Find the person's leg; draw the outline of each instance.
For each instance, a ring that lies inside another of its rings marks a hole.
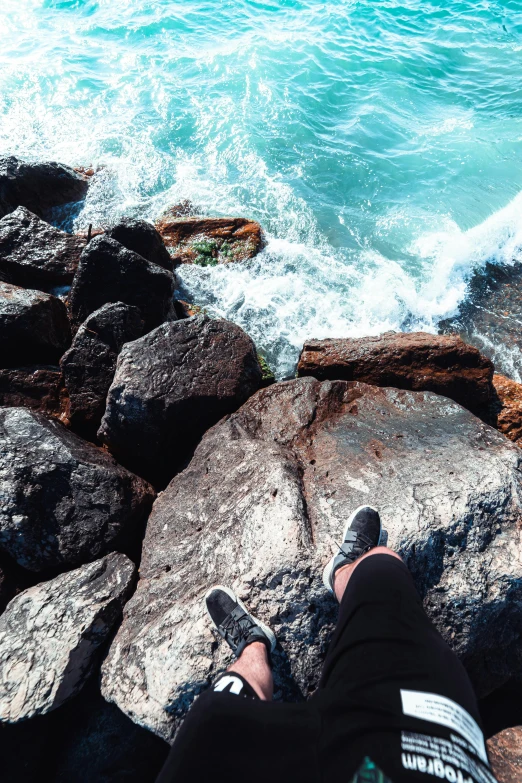
[[[266,644],[259,642],[253,642],[244,648],[238,659],[227,669],[227,673],[236,673],[246,680],[261,700],[271,701],[273,693],[273,678]]]
[[[210,687],[196,699],[181,727],[157,783],[228,783],[238,772],[252,783],[271,781],[314,783],[319,779],[316,754],[317,740],[321,727],[317,716],[309,711],[306,704],[274,704],[271,700],[273,687],[270,657],[276,643],[273,632],[250,614],[229,588],[217,587],[209,591],[205,597],[208,612],[216,630],[229,644],[237,659]]]
[[[342,566],[335,572],[333,580],[334,582],[334,593],[339,603],[341,603],[346,588],[355,568],[363,561],[370,556],[378,554],[386,554],[396,558],[402,562],[402,558],[392,550],[383,546],[377,546],[361,556],[353,563]]]
[[[339,618],[324,665],[319,687],[313,698],[323,717],[324,727],[321,757],[325,772],[333,776],[339,768],[339,761],[349,748],[358,750],[359,764],[366,755],[393,781],[424,781],[427,775],[439,775],[441,769],[448,780],[491,781],[475,695],[469,678],[462,664],[440,635],[426,614],[409,570],[397,554],[377,545],[380,537],[380,523],[368,507],[351,528],[348,524],[340,551],[325,568],[324,583],[340,602]]]

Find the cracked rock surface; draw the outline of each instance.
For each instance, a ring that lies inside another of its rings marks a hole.
[[[149,484],[120,466],[108,454],[81,439],[58,422],[26,408],[2,408],[0,412],[0,546],[23,567],[34,572],[56,567],[65,567],[89,561],[128,543],[138,534],[152,503],[155,493]]]
[[[122,554],[115,553],[26,590],[11,601],[0,619],[0,722],[14,723],[53,710],[74,696],[82,687],[98,658],[97,653],[117,620],[133,582],[135,571],[133,563]]]
[[[461,657],[481,696],[505,682],[522,662],[522,571],[519,522],[522,512],[521,450],[453,401],[429,392],[411,392],[350,382],[305,378],[275,385],[261,391],[205,435],[187,469],[175,477],[156,501],[146,530],[138,589],[125,608],[124,619],[103,666],[102,693],[135,721],[170,741],[193,699],[231,660],[226,644],[216,644],[202,603],[206,590],[216,582],[232,586],[258,616],[273,627],[281,644],[274,656],[276,694],[286,700],[300,699],[315,688],[336,614],[336,605],[321,583],[322,568],[336,548],[347,517],[358,505],[370,503],[379,507],[391,546],[402,554],[411,569],[427,609],[440,631]]]

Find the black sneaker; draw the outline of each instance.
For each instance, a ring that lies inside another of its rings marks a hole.
[[[246,646],[253,642],[260,641],[266,644],[269,653],[273,652],[276,646],[276,638],[271,629],[252,616],[230,588],[218,585],[209,590],[205,596],[206,608],[214,626],[218,632],[227,642],[237,658]]]
[[[381,542],[383,535],[379,513],[373,508],[369,506],[361,506],[355,510],[349,519],[345,527],[343,541],[338,554],[333,557],[326,566],[323,573],[323,582],[328,591],[334,594],[334,577],[337,570],[342,566],[353,563],[361,556],[371,549],[377,547]]]

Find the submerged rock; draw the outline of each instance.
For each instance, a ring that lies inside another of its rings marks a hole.
[[[62,301],[56,297],[37,290],[29,290],[0,281],[0,366],[10,366],[33,362],[42,363],[57,361],[71,343],[71,333],[66,309]]]
[[[82,254],[76,275],[74,279],[69,298],[69,306],[73,324],[78,327],[89,315],[107,303],[120,302],[136,307],[140,310],[147,332],[167,320],[176,320],[173,304],[174,280],[172,273],[148,261],[136,253],[125,248],[117,241],[105,236],[98,236],[90,242]]]
[[[345,380],[418,391],[432,391],[454,400],[475,413],[481,413],[493,397],[493,364],[476,349],[455,336],[440,336],[424,333],[401,333],[389,332],[376,337],[312,340],[306,341],[299,360],[298,376],[313,376],[320,380]]]
[[[86,243],[83,238],[68,234],[53,227],[22,206],[0,220],[0,279],[26,287],[48,290],[54,286],[70,285],[79,262],[81,253]]]
[[[223,218],[191,217],[175,218],[167,214],[155,224],[165,243],[171,250],[174,264],[192,263],[204,266],[213,266],[217,264],[243,261],[255,256],[264,247],[264,239],[261,227],[257,222],[243,218]]]
[[[26,407],[50,416],[59,416],[61,412],[62,398],[62,385],[63,377],[59,367],[42,365],[38,366],[29,366],[0,369],[0,407]]]
[[[145,221],[128,218],[124,218],[116,225],[106,231],[107,236],[119,242],[128,249],[139,254],[147,260],[165,269],[172,271],[173,267],[173,261],[160,235],[153,225]]]
[[[467,296],[460,306],[458,316],[439,322],[439,330],[445,334],[459,334],[466,342],[476,346],[480,351],[494,362],[496,370],[516,380],[522,380],[522,338],[520,325],[522,320],[522,264],[518,263],[508,266],[487,263],[484,268],[475,272],[469,284]]]
[[[67,567],[89,561],[133,541],[148,513],[154,494],[151,486],[116,463],[108,454],[86,442],[57,422],[25,408],[2,408],[0,412],[0,484],[2,488],[2,503],[0,507],[0,546],[23,567],[34,572],[56,567]]]
[[[86,197],[90,178],[64,165],[52,162],[34,163],[25,162],[13,156],[0,157],[0,218],[22,205],[40,217],[44,217],[52,208],[79,201]]]
[[[204,432],[226,414],[235,410],[261,386],[262,374],[252,340],[239,326],[227,321],[209,319],[206,315],[164,324],[138,340],[124,346],[119,356],[115,376],[108,395],[106,411],[98,435],[122,461],[159,484],[169,481],[178,465],[185,459]]]
[[[138,308],[118,302],[103,305],[100,309],[91,314],[79,328],[71,347],[63,356],[60,363],[64,374],[64,381],[67,392],[67,402],[64,416],[72,428],[90,439],[94,439],[105,410],[107,394],[113,379],[118,355],[123,345],[140,337],[143,331],[143,322]]]
[[[232,586],[262,620],[273,625],[281,645],[274,654],[276,691],[288,701],[314,690],[338,608],[321,583],[322,569],[337,547],[346,520],[357,505],[371,503],[380,509],[391,547],[401,552],[413,574],[430,616],[466,665],[480,696],[506,681],[522,664],[522,571],[519,524],[522,508],[522,451],[462,407],[442,396],[346,382],[323,382],[306,378],[274,385],[257,393],[238,411],[207,432],[188,467],[174,479],[156,501],[147,525],[138,589],[126,607],[123,622],[102,668],[102,693],[136,721],[169,741],[194,698],[231,659],[225,644],[215,644],[203,603],[204,592],[215,582]]]
[[[91,673],[100,647],[105,642],[119,616],[135,577],[135,565],[122,554],[113,553],[104,558],[26,590],[11,601],[0,619],[0,722],[14,723],[55,709],[78,693]]]
[[[498,783],[522,783],[522,726],[507,729],[492,737],[487,743],[492,769]]]

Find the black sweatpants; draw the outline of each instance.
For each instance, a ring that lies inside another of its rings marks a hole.
[[[488,764],[475,694],[464,668],[428,619],[406,565],[390,555],[378,554],[363,560],[353,572],[340,607],[339,619],[323,669],[319,687],[308,702],[297,704],[270,703],[227,692],[206,691],[196,700],[180,730],[157,783],[221,783],[226,781],[303,783],[368,781],[374,783],[430,783],[441,780],[457,783],[496,783]]]

